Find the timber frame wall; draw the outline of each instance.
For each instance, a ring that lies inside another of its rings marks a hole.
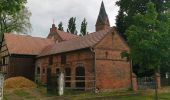
[[[14,54],[10,54],[8,50],[7,45],[4,39],[3,40],[1,43],[0,52],[0,71],[4,72],[5,74],[6,72],[5,78],[13,77],[18,76],[22,76],[27,78],[31,80],[34,80],[35,62],[35,60],[36,56],[34,55],[26,55]]]

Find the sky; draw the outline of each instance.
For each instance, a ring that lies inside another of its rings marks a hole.
[[[81,24],[81,23],[85,17],[88,23],[87,27],[87,31],[90,33],[95,31],[95,25],[100,8],[102,0],[27,0],[28,3],[27,4],[28,9],[31,11],[32,15],[30,19],[30,21],[32,25],[32,31],[28,33],[29,35],[41,37],[45,37],[47,36],[52,25],[54,20],[55,25],[58,26],[59,22],[63,21],[63,26],[65,31],[66,31],[68,23],[68,21],[70,18],[71,17],[76,17],[76,24],[78,33],[79,33]],[[115,20],[116,16],[118,13],[119,7],[116,6],[115,3],[118,0],[103,0],[110,22],[111,26],[115,26]]]

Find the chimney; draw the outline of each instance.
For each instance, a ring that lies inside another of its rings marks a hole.
[[[54,25],[56,24],[52,24],[52,28],[50,28],[50,33],[52,33],[56,31],[57,29],[58,28]]]

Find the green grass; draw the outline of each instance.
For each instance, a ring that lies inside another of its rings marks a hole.
[[[15,98],[14,100],[23,100],[27,99],[28,100],[40,100],[44,99],[53,100],[59,100],[62,98],[66,98],[70,100],[100,100],[101,97],[102,99],[103,100],[108,100],[109,97],[109,100],[154,100],[154,92],[153,90],[145,91],[139,91],[136,93],[132,91],[125,90],[119,91],[106,92],[96,93],[89,92],[71,91],[65,91],[65,94],[62,96],[58,96],[55,94],[50,94],[50,95],[46,93],[46,88],[40,87],[42,88],[30,89],[26,89],[14,90],[7,92],[5,92],[4,99],[5,100],[12,100],[14,98]],[[160,100],[170,100],[170,90],[167,91],[159,92],[159,96]],[[65,100],[65,99],[61,99],[63,100]]]
[[[26,97],[30,96],[30,93],[27,92],[23,90],[15,90],[14,92],[17,96],[22,97]]]
[[[97,100],[104,97],[105,99],[101,99],[104,100],[108,100],[106,99],[112,100],[154,100],[155,96],[154,91],[140,91],[137,93],[132,92],[134,91],[115,91],[111,92],[107,92],[99,93],[93,94],[95,93],[91,93],[87,92],[89,93],[76,92],[78,93],[74,92],[68,93],[63,96],[66,98],[71,98],[71,100],[78,100],[83,99],[88,100],[88,99],[92,100],[94,100],[92,99]],[[159,96],[160,100],[170,100],[170,91],[166,93],[162,92],[164,93],[159,93]],[[98,99],[95,99],[96,98]]]

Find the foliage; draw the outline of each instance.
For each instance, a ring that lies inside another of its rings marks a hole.
[[[87,22],[85,18],[84,19],[81,24],[81,27],[80,32],[82,36],[88,35],[87,34]]]
[[[26,0],[0,0],[0,14],[4,12],[6,12],[8,16],[9,15],[14,15],[19,11],[25,7],[24,4],[28,1]]]
[[[64,31],[63,27],[63,23],[61,21],[58,25],[58,30]]]
[[[76,24],[76,17],[71,17],[69,20],[68,25],[67,32],[77,35]]]
[[[124,38],[126,38],[125,34],[124,34],[127,28],[133,24],[133,16],[137,14],[145,14],[146,12],[146,8],[147,10],[146,4],[150,1],[151,1],[156,5],[156,9],[158,13],[158,18],[159,17],[159,13],[160,14],[164,12],[169,10],[167,9],[170,9],[170,0],[119,0],[116,4],[120,7],[119,14],[117,16],[116,21],[116,25],[119,32]]]
[[[147,9],[145,14],[144,15],[140,14],[136,14],[133,18],[133,25],[130,26],[126,32],[127,38],[127,40],[131,49],[130,56],[130,57],[133,61],[134,64],[139,64],[139,66],[143,68],[156,69],[162,65],[163,64],[169,64],[170,54],[170,33],[170,17],[169,13],[165,13],[165,12],[158,15],[155,6],[152,2],[148,2],[150,3],[147,3]],[[158,19],[159,16],[159,21]]]
[[[25,7],[26,0],[0,0],[0,37],[2,37],[4,33],[17,32],[26,32],[31,28],[30,19],[31,14],[28,9],[28,8]]]

